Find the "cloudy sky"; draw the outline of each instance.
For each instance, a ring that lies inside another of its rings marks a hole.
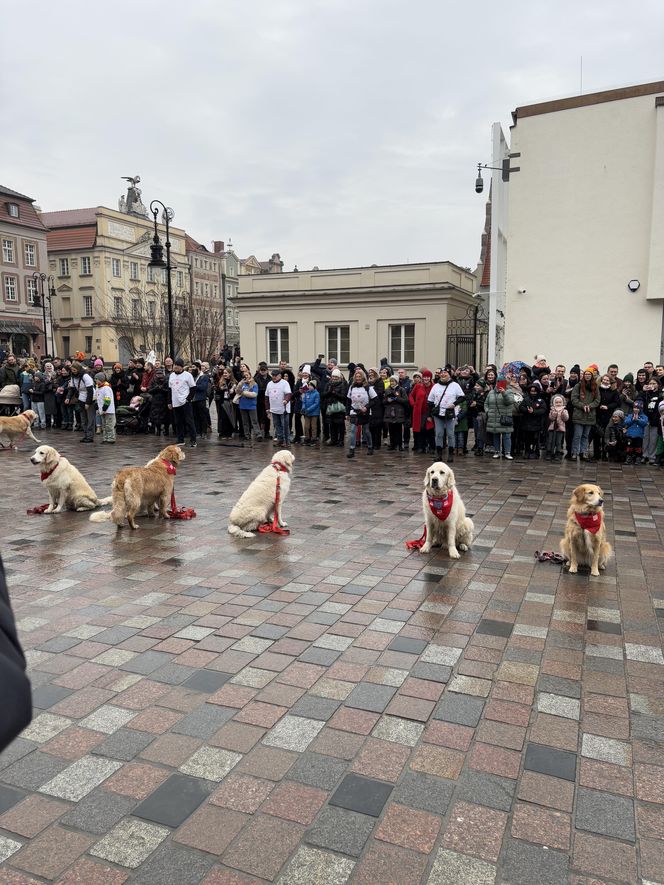
[[[281,253],[286,269],[446,259],[474,268],[478,258],[485,200],[474,193],[475,163],[490,160],[490,125],[498,119],[507,128],[515,106],[579,93],[582,55],[584,93],[664,78],[664,4],[659,0],[574,0],[504,0],[500,3],[461,4],[447,0],[203,0],[118,0],[102,6],[89,0],[32,0],[30,5],[2,2],[0,99],[3,124],[0,134],[1,183],[35,198],[45,211],[100,205],[116,208],[125,175],[141,174],[144,202],[157,196],[175,209],[177,223],[202,242],[231,238],[239,255]]]

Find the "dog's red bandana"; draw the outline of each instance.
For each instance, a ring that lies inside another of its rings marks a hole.
[[[599,531],[602,522],[601,513],[599,512],[592,514],[583,514],[575,511],[575,517],[578,523],[583,530],[588,531],[593,534],[595,534]]]
[[[272,467],[278,472],[287,472],[287,468],[283,465],[277,462],[271,462]]]
[[[174,465],[170,462],[164,459],[161,459],[163,464],[165,465],[167,474],[172,475],[176,475],[176,469]]]
[[[50,471],[46,472],[42,472],[40,473],[40,477],[42,482],[46,479],[52,475],[59,465],[58,461],[53,468]]]
[[[441,521],[444,521],[448,518],[452,508],[453,502],[453,491],[451,491],[443,497],[434,497],[427,494],[428,504],[429,508],[436,518]]]

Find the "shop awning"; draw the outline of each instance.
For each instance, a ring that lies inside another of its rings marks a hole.
[[[12,321],[8,321],[0,320],[0,333],[11,334],[15,334],[38,335],[43,333],[43,329],[34,325],[30,322]]]

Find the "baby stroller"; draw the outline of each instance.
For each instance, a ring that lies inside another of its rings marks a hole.
[[[0,392],[0,415],[4,417],[9,417],[20,413],[22,405],[19,385],[11,384],[7,384]]]
[[[132,408],[128,406],[121,406],[116,409],[116,432],[123,434],[130,434],[147,433],[149,428],[150,402],[150,396],[138,397],[141,401],[137,409]]]

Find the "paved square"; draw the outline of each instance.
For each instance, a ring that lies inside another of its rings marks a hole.
[[[344,451],[297,447],[293,489],[284,509],[293,534],[231,540],[224,529],[230,508],[273,449],[219,444],[215,437],[189,452],[176,477],[177,502],[198,511],[193,521],[140,521],[138,532],[88,522],[87,514],[24,515],[45,497],[26,448],[2,456],[6,488],[25,488],[25,500],[2,496],[2,554],[35,692],[35,719],[0,757],[0,881],[173,882],[183,885],[272,881],[293,885],[393,882],[435,885],[660,881],[664,848],[664,663],[661,628],[664,624],[664,473],[655,469],[456,458],[457,483],[477,529],[476,545],[457,562],[438,549],[426,557],[406,550],[404,541],[421,535],[419,492],[426,459],[382,451],[365,461],[360,450],[349,471]],[[600,578],[569,575],[553,564],[534,562],[534,550],[557,550],[570,491],[581,481],[599,481],[605,493],[607,527],[616,555]],[[101,494],[121,465],[146,462],[159,448],[148,436],[121,438],[115,447],[79,446],[73,433],[43,433],[78,465]]]

